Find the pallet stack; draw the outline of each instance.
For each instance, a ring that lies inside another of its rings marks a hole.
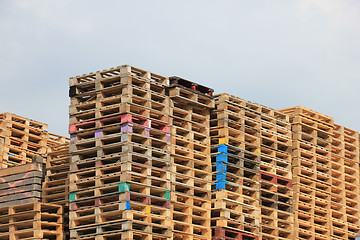
[[[295,231],[297,239],[322,240],[331,239],[331,223],[332,219],[331,215],[332,203],[332,140],[334,124],[333,119],[327,116],[302,107],[295,107],[281,110],[283,112],[290,115],[290,121],[292,125],[293,153],[293,178],[294,200],[295,222]]]
[[[12,240],[19,239],[63,239],[63,210],[61,205],[41,203],[44,188],[43,184],[45,179],[46,172],[46,156],[51,150],[60,144],[66,142],[66,138],[62,136],[47,132],[47,124],[41,123],[37,121],[9,113],[2,113],[0,116],[0,185],[0,239],[8,239]]]
[[[40,202],[42,197],[42,185],[44,181],[44,177],[46,172],[43,157],[34,155],[32,163],[22,164],[18,166],[9,167],[0,170],[0,233],[0,239],[8,240],[27,239],[48,239],[63,240],[64,233],[63,228],[63,209],[61,205],[49,204]]]
[[[69,142],[70,139],[66,137],[56,134],[52,133],[49,132],[48,135],[49,133],[47,140],[47,153],[50,153],[58,149],[58,148],[62,148],[67,145],[67,149],[68,148]]]
[[[260,228],[259,188],[260,150],[260,123],[257,113],[251,110],[251,103],[242,100],[227,94],[215,95],[215,110],[211,113],[210,131],[212,150],[213,180],[212,207],[212,217],[213,239],[238,239],[257,240]]]
[[[70,239],[94,239],[98,240],[115,239],[127,239],[166,240],[171,238],[170,201],[170,143],[169,120],[169,98],[166,94],[169,79],[131,66],[125,65],[119,67],[75,77],[70,79],[70,95],[71,99],[70,114],[70,126],[69,130],[71,135],[70,150],[71,155],[70,196]]]
[[[252,103],[228,94],[215,95],[216,109],[212,112],[211,121],[211,131],[214,190],[213,194],[212,225],[214,229],[214,237],[220,239],[224,237],[250,239],[293,239],[292,231],[293,227],[292,200],[291,175],[291,136],[290,125],[286,115],[261,105]]]
[[[34,162],[4,169],[0,169],[0,208],[23,204],[26,204],[41,200],[42,192],[42,184],[44,180],[45,168],[41,157],[38,158],[34,157]]]
[[[171,106],[170,109],[171,114],[170,118],[171,124],[171,181],[172,185],[171,194],[171,214],[173,235],[172,239],[177,240],[206,240],[211,238],[210,220],[211,200],[211,173],[210,142],[209,131],[210,109],[214,107],[214,102],[212,96],[213,89],[211,89],[178,77],[170,77],[170,84],[169,93]]]
[[[42,188],[42,202],[46,203],[50,203],[59,205],[63,207],[62,217],[63,219],[63,229],[64,235],[68,240],[69,230],[69,190],[70,168],[69,142],[59,144],[59,141],[54,141],[57,143],[50,147],[49,148],[49,152],[46,161],[46,172],[44,182]]]
[[[27,163],[31,163],[33,156],[46,154],[47,148],[47,141],[49,137],[49,134],[47,130],[47,124],[36,121],[10,113],[2,113],[0,116],[0,137],[3,138],[0,147],[0,169]]]
[[[42,201],[46,203],[52,203],[61,205],[68,206],[69,202],[69,188],[70,168],[70,164],[69,143],[64,143],[57,146],[51,147],[51,152],[49,152],[46,161],[46,171],[45,178],[42,191]]]
[[[69,187],[70,167],[69,138],[58,135],[49,132],[49,136],[47,140],[47,151],[45,159],[45,177],[44,182],[42,188],[42,202],[58,204],[64,206],[69,206]]]
[[[62,217],[62,207],[59,205],[37,202],[25,204],[5,207],[0,208],[0,239],[7,240],[32,239],[63,240]]]
[[[294,226],[293,201],[292,176],[292,162],[291,149],[292,145],[291,136],[291,127],[288,116],[280,112],[261,105],[257,105],[252,108],[260,113],[260,138],[261,144],[260,179],[260,239],[265,240],[295,239],[293,234]]]
[[[359,133],[355,131],[336,124],[334,126],[332,141],[332,151],[330,164],[331,170],[331,239],[354,239],[356,234],[360,232],[360,207],[359,160]]]
[[[333,119],[303,107],[284,109],[279,111],[226,94],[211,96],[214,90],[178,77],[167,78],[127,65],[123,66],[75,77],[70,79],[70,156],[66,154],[66,144],[55,148],[48,158],[48,174],[44,189],[44,201],[62,203],[69,201],[70,238],[85,240],[134,239],[159,240],[203,240],[212,239],[274,240],[297,239],[318,240],[352,239],[360,230],[359,133],[333,123]],[[63,140],[54,136],[51,140],[55,146]],[[70,168],[70,181],[66,180]],[[0,138],[0,142],[9,141],[5,138]],[[69,196],[65,195],[69,184]]]

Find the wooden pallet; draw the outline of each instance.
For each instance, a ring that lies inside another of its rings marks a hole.
[[[38,202],[34,202],[32,203],[19,205],[15,206],[0,208],[0,222],[1,220],[0,235],[0,239],[23,239],[27,238],[40,239],[50,239],[63,240],[63,228],[62,207],[59,205],[42,203]]]
[[[4,113],[0,114],[0,125],[3,129],[4,127],[9,128],[13,128],[23,129],[28,128],[30,133],[33,131],[39,133],[47,130],[47,124],[42,123],[31,119],[27,118],[11,113],[5,112],[7,113]]]
[[[329,125],[333,125],[333,118],[330,117],[312,110],[310,109],[305,108],[301,106],[295,106],[297,107],[293,107],[279,110],[281,112],[287,114],[291,116],[299,115],[300,116],[306,117],[314,121]]]
[[[0,208],[14,205],[32,202],[41,199],[42,191],[42,183],[44,180],[44,175],[45,171],[42,163],[42,158],[38,158],[39,162],[35,162],[19,166],[3,169],[0,170]]]
[[[72,98],[70,108],[70,116],[102,109],[111,108],[114,106],[129,103],[134,103],[126,106],[134,106],[139,105],[145,108],[160,111],[165,110],[169,103],[168,101],[168,97],[165,93],[165,88],[155,85],[150,85],[150,88],[136,82],[131,83],[124,83],[112,86],[110,86],[100,90],[81,93],[79,93],[74,97]],[[88,98],[85,102],[85,98]]]
[[[104,119],[107,120],[112,117],[116,117],[118,115],[126,113],[141,116],[149,119],[155,121],[165,122],[169,122],[169,109],[168,105],[163,105],[156,103],[150,100],[146,100],[149,104],[143,103],[123,103],[115,104],[101,108],[97,108],[90,110],[84,111],[70,116],[70,126],[74,124],[84,123],[92,121]]]
[[[112,223],[102,224],[89,227],[82,228],[78,228],[70,229],[70,238],[75,238],[92,237],[101,234],[107,234],[120,232],[131,231],[140,231],[149,234],[160,235],[164,237],[171,237],[171,230],[167,228],[162,225],[150,223],[146,223],[142,221],[133,220],[131,221],[121,220],[119,221],[115,221]]]
[[[72,201],[70,204],[70,211],[85,210],[90,208],[106,206],[115,204],[115,205],[119,202],[129,202],[145,204],[150,205],[154,207],[158,207],[165,208],[169,209],[170,207],[169,197],[165,198],[164,197],[144,195],[145,194],[134,192],[124,192],[120,193],[117,193],[99,197],[77,201]]]
[[[146,185],[135,181],[127,181],[129,182],[113,183],[104,185],[91,188],[87,188],[81,191],[75,192],[70,192],[70,202],[83,200],[101,197],[123,192],[128,192],[128,191],[140,193],[146,195],[156,196],[164,198],[169,200],[169,190],[163,188],[150,185]]]
[[[169,240],[173,238],[163,236],[160,234],[155,234],[140,232],[142,231],[130,230],[132,231],[118,232],[96,235],[85,237],[81,237],[81,240],[115,240],[113,239],[120,240]],[[79,239],[77,238],[71,238],[74,239]]]
[[[165,84],[165,85],[169,83],[168,78],[152,73],[148,71],[144,70],[128,65],[124,65],[102,70],[94,73],[85,74],[70,78],[70,86],[79,85],[83,83],[86,84],[92,84],[97,78],[101,81],[106,82],[110,81],[111,82],[118,78],[122,76],[131,76],[135,77],[144,81],[147,80],[161,84]]]
[[[214,233],[212,239],[215,240],[219,239],[223,240],[228,239],[232,239],[251,240],[257,240],[259,239],[257,235],[253,234],[250,234],[246,232],[242,231],[235,230],[227,228],[216,227],[215,229],[214,227]]]
[[[287,115],[264,106],[246,101],[227,94],[215,95],[215,108],[212,112],[210,124],[210,130],[214,156],[213,161],[219,165],[213,169],[213,180],[216,185],[215,190],[230,193],[231,199],[224,200],[223,196],[213,196],[214,205],[222,209],[227,209],[229,218],[222,220],[223,227],[231,228],[241,230],[241,225],[236,225],[236,216],[242,217],[248,214],[243,210],[256,213],[257,225],[261,219],[261,227],[253,228],[253,234],[260,239],[294,239],[292,232],[293,226],[291,157],[292,140],[291,135],[291,126]],[[232,166],[232,164],[241,162],[246,161],[250,163],[250,169],[245,167],[241,168],[237,165]],[[247,200],[252,208],[245,207],[242,199]],[[213,214],[217,214],[219,210],[212,209]],[[215,227],[221,220],[216,219]],[[239,194],[237,198],[234,193]],[[242,185],[246,182],[246,186]],[[240,238],[243,236],[235,236]]]
[[[228,105],[232,105],[233,107],[242,108],[246,109],[248,111],[252,111],[254,112],[281,120],[286,124],[288,121],[288,116],[280,111],[272,109],[263,105],[251,102],[232,95],[226,93],[222,93],[214,96],[216,102],[219,106],[222,103],[227,103]]]
[[[163,208],[139,203],[131,202],[121,202],[98,207],[93,207],[81,210],[79,209],[74,212],[70,212],[70,223],[69,225],[70,229],[92,227],[99,225],[111,224],[115,221],[123,220],[130,221],[136,220],[137,221],[141,221],[146,224],[150,224],[154,223],[169,228],[171,227],[170,213],[170,209]]]
[[[197,83],[192,82],[176,76],[173,76],[169,78],[170,82],[170,86],[179,86],[183,88],[196,93],[196,94],[203,95],[212,96],[214,91],[214,90],[205,86],[201,85]]]
[[[1,156],[0,164],[0,168],[5,168],[30,163],[32,162],[32,158],[37,155],[42,155],[46,156],[48,152],[48,147],[52,147],[66,142],[68,139],[65,137],[47,132],[47,124],[42,123],[10,113],[0,114],[0,152]]]
[[[147,186],[152,186],[161,188],[166,189],[170,189],[170,183],[169,174],[161,175],[157,177],[150,176],[130,171],[123,172],[119,172],[105,175],[94,178],[88,178],[83,180],[75,181],[71,180],[70,191],[73,192],[77,192],[87,190],[92,190],[96,188],[108,185],[111,185],[123,182],[129,182],[138,183]]]
[[[46,163],[46,174],[42,190],[42,201],[46,203],[52,203],[59,204],[64,206],[68,206],[69,202],[69,188],[70,166],[70,161],[71,157],[69,151],[69,143],[67,142],[60,144],[61,140],[51,148],[50,147],[51,151],[48,155]]]
[[[164,132],[169,133],[169,125],[165,122],[135,114],[123,113],[125,114],[116,114],[112,116],[86,121],[79,122],[70,125],[69,130],[70,134],[75,134],[82,133],[88,131],[92,131],[106,129],[113,127],[119,126],[119,123],[130,123],[138,125],[156,130],[156,129]]]

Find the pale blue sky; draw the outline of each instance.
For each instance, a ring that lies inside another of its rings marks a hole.
[[[333,117],[337,123],[359,131],[360,127],[359,97],[360,93],[360,1],[350,0],[271,0],[246,1],[236,0],[200,0],[196,1],[180,0],[125,1],[107,0],[102,1],[80,0],[0,0],[0,71],[1,77],[0,112],[11,112],[48,123],[50,131],[66,136],[68,125],[68,77],[124,64],[128,64],[166,76],[176,75],[215,89],[216,93],[227,92],[242,98],[277,109],[301,105]]]

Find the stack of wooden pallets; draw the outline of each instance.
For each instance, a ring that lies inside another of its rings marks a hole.
[[[293,239],[293,228],[291,162],[291,132],[288,117],[284,114],[264,106],[257,104],[226,94],[215,95],[216,110],[212,111],[211,124],[212,153],[214,189],[213,196],[212,225],[215,231],[213,236],[220,239],[224,237],[250,239]]]
[[[47,141],[49,137],[49,133],[47,131],[47,124],[36,121],[10,113],[2,113],[0,116],[0,136],[2,139],[0,147],[0,168],[6,168],[10,166],[15,166],[32,162],[32,157],[38,155],[45,155],[47,151]]]
[[[70,78],[70,139],[47,132],[47,124],[9,113],[0,114],[0,239],[9,240],[28,239],[71,240],[210,240],[284,240],[288,239],[309,240],[340,240],[353,239],[360,230],[360,184],[359,133],[334,123],[333,118],[303,107],[298,107],[276,110],[227,94],[213,95],[212,89],[178,77],[167,78],[135,67],[124,65],[118,67]]]
[[[31,163],[34,156],[46,156],[49,151],[51,151],[50,147],[55,147],[66,142],[68,138],[55,134],[47,132],[48,125],[28,118],[9,113],[2,113],[0,116],[0,169],[23,164]]]
[[[48,135],[49,133],[47,140],[47,153],[51,153],[51,152],[55,151],[55,149],[61,148],[64,146],[69,145],[69,141],[70,139],[66,137],[56,134],[49,132]]]
[[[48,165],[46,159],[47,154],[60,144],[66,142],[66,138],[62,136],[47,132],[47,125],[24,117],[9,113],[4,113],[0,115],[0,155],[1,159],[0,172],[0,220],[1,224],[0,235],[0,239],[63,239],[63,211],[60,205],[41,203],[43,192],[47,195],[47,190],[49,190],[49,186],[57,181],[59,176],[53,178],[52,175],[56,170],[50,168],[50,171],[46,177]],[[66,185],[61,185],[61,193],[66,187]],[[67,202],[64,198],[63,205]],[[62,171],[69,171],[69,168]],[[65,197],[65,192],[61,194]],[[45,185],[43,185],[45,179]]]
[[[66,175],[66,161],[70,160],[69,204],[70,212],[70,235],[71,239],[95,240],[126,239],[191,240],[224,239],[270,240],[303,239],[316,240],[353,238],[359,230],[360,207],[359,200],[359,133],[335,124],[331,118],[300,106],[279,111],[226,94],[211,96],[214,90],[178,77],[167,78],[127,65],[118,67],[70,78],[70,158],[55,151],[50,157],[54,164],[47,181],[46,199],[57,199],[56,194],[64,180],[54,181],[50,179]],[[62,202],[68,200],[62,195],[58,195]]]
[[[47,203],[57,204],[63,206],[63,227],[64,235],[68,240],[69,228],[69,196],[70,162],[69,146],[69,142],[64,143],[58,143],[53,145],[48,148],[49,152],[46,160],[45,177],[44,182],[42,188],[42,202]]]
[[[294,201],[295,221],[295,231],[297,239],[322,240],[331,239],[331,222],[332,218],[331,214],[332,192],[332,141],[334,124],[333,119],[327,116],[302,107],[295,107],[281,110],[283,112],[290,115],[290,121],[292,125],[293,153],[292,153]]]
[[[57,146],[50,147],[51,152],[49,152],[46,160],[46,171],[45,178],[42,191],[42,201],[46,203],[50,203],[59,204],[64,206],[68,206],[69,200],[69,188],[70,168],[70,164],[69,143],[64,143]]]
[[[171,213],[173,236],[173,240],[205,240],[211,238],[210,220],[211,198],[211,173],[210,142],[209,131],[210,109],[214,107],[214,102],[212,96],[213,90],[206,87],[178,77],[170,77],[170,87],[168,90],[170,98],[171,144]]]
[[[76,77],[70,79],[70,95],[71,99],[70,114],[70,126],[69,130],[71,135],[70,147],[71,159],[70,192],[70,239],[142,239],[165,240],[171,238],[170,203],[170,144],[169,119],[169,98],[166,94],[169,79],[131,66],[124,65],[119,67],[90,74]]]
[[[44,170],[45,166],[42,162],[42,157],[36,158],[34,162],[26,164],[19,166],[12,167],[0,170],[0,208],[29,203],[36,201],[40,201],[42,193],[42,184],[44,180],[44,176],[45,172]]]
[[[256,105],[253,109],[259,112],[260,127],[261,154],[260,169],[260,234],[260,239],[267,240],[294,239],[293,228],[294,221],[293,208],[293,199],[291,157],[291,149],[292,145],[291,136],[291,126],[287,115],[273,109],[260,105]]]
[[[59,205],[37,202],[32,202],[34,203],[23,204],[15,206],[4,207],[0,208],[0,239],[8,240],[27,239],[38,239],[59,240],[63,240],[62,217],[62,207]]]
[[[215,95],[215,109],[211,115],[210,132],[212,147],[213,183],[212,204],[212,217],[213,239],[258,239],[259,229],[259,186],[260,144],[259,132],[260,128],[259,119],[256,119],[257,115],[248,107],[251,103],[227,94]]]
[[[360,232],[360,202],[359,167],[359,133],[355,131],[336,124],[334,126],[332,141],[332,150],[330,166],[331,170],[331,239],[354,239],[356,234]]]
[[[44,181],[45,172],[45,164],[43,164],[43,158],[35,155],[33,163],[29,163],[6,168],[0,170],[0,239],[14,240],[21,239],[50,239],[63,240],[64,233],[63,226],[63,209],[61,205],[44,203],[40,202],[42,195],[42,185]]]

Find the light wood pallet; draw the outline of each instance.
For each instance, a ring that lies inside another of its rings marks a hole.
[[[155,223],[150,223],[139,220],[132,220],[130,221],[125,219],[121,219],[110,223],[99,224],[82,228],[78,228],[70,229],[70,239],[81,239],[89,237],[93,237],[97,235],[104,235],[118,232],[117,233],[138,231],[150,235],[160,236],[168,238],[171,237],[171,230],[163,225]]]
[[[330,221],[332,219],[331,212],[331,199],[332,183],[331,168],[332,144],[334,124],[333,119],[327,116],[302,107],[291,108],[279,110],[290,115],[290,122],[292,123],[293,139],[293,143],[292,147],[293,153],[293,178],[294,200],[295,222],[295,234],[298,239],[330,239],[332,228]]]
[[[69,81],[70,86],[74,86],[78,85],[88,89],[95,88],[94,82],[97,80],[103,81],[104,86],[108,81],[110,82],[117,78],[125,76],[126,77],[130,76],[138,78],[142,80],[148,80],[162,84],[166,85],[169,84],[168,78],[152,73],[151,72],[127,65],[123,65],[121,66],[115,67],[108,69],[102,70],[95,73],[91,73],[87,74],[79,75],[75,77],[71,77]],[[101,89],[102,86],[96,86]]]
[[[115,240],[113,239],[120,240],[169,240],[173,240],[173,238],[167,237],[160,234],[154,234],[142,232],[138,230],[128,230],[130,231],[125,231],[123,232],[119,231],[112,233],[102,234],[89,236],[87,237],[82,237],[78,239],[84,240]],[[77,239],[78,238],[71,238],[73,239]]]
[[[58,144],[51,147],[51,151],[48,155],[46,163],[46,174],[45,179],[43,184],[42,195],[42,201],[48,203],[52,203],[59,204],[64,206],[68,206],[69,202],[69,189],[70,167],[70,161],[71,157],[69,151],[69,142],[61,144],[62,145]]]
[[[47,131],[47,124],[42,123],[28,118],[24,117],[11,113],[5,112],[7,113],[1,113],[0,116],[0,126],[3,128],[12,128],[23,129],[29,129],[25,132],[34,132],[38,133],[40,132]]]
[[[6,168],[11,166],[15,166],[32,162],[32,157],[38,155],[42,155],[46,156],[49,150],[48,148],[54,146],[67,142],[68,138],[55,134],[47,132],[47,124],[41,123],[37,121],[10,113],[2,113],[0,116],[0,137],[2,138],[0,146],[1,161],[0,162],[0,168]]]
[[[41,123],[37,121],[23,117],[10,113],[2,113],[0,116],[0,136],[4,138],[0,148],[2,148],[1,153],[2,153],[1,158],[0,168],[6,168],[9,166],[17,166],[15,165],[30,163],[32,156],[39,154],[45,154],[48,134],[47,131],[47,124]]]
[[[149,204],[144,204],[140,202],[130,201],[124,201],[120,202],[115,202],[104,205],[95,207],[95,206],[82,209],[78,209],[70,212],[70,229],[90,227],[98,225],[106,224],[110,224],[118,220],[127,220],[129,221],[138,220],[148,224],[155,223],[164,227],[170,228],[171,223],[170,216],[170,204],[166,204],[167,208],[160,206],[153,205]]]
[[[50,239],[63,240],[63,229],[62,206],[53,204],[49,204],[37,202],[2,208],[0,210],[0,219],[1,223],[0,232],[0,238],[13,240],[18,239],[23,239],[27,238],[32,239]]]
[[[78,114],[71,116],[70,121],[70,126],[74,125],[76,126],[80,124],[86,124],[93,121],[100,126],[103,124],[108,124],[109,121],[117,116],[127,113],[136,116],[146,118],[155,122],[157,121],[166,123],[169,122],[169,115],[168,113],[169,109],[168,104],[159,106],[152,104],[148,106],[144,106],[140,104],[128,103],[120,103],[120,104],[109,106],[102,108],[95,108],[94,110],[90,111],[81,112]]]
[[[293,231],[292,186],[291,150],[292,146],[291,133],[291,126],[287,115],[273,109],[257,104],[226,94],[215,95],[215,109],[212,113],[211,118],[211,128],[210,132],[213,146],[227,146],[227,151],[237,152],[233,150],[239,149],[238,154],[243,154],[241,156],[258,162],[259,166],[256,177],[252,179],[253,183],[252,186],[257,188],[252,191],[241,186],[248,178],[240,178],[236,176],[246,175],[239,170],[233,177],[231,165],[226,161],[237,162],[231,157],[233,153],[222,153],[228,157],[219,158],[217,157],[216,161],[223,159],[222,168],[219,165],[214,173],[217,179],[224,175],[225,188],[227,192],[236,192],[242,196],[252,197],[252,203],[256,203],[254,211],[258,213],[257,217],[258,227],[253,229],[252,234],[260,239],[294,239]],[[240,205],[226,201],[223,207],[227,207],[233,211],[232,218],[223,219],[222,227],[238,226],[236,230],[243,230],[240,225],[237,226],[235,217],[237,212],[241,217],[245,214],[240,211]],[[222,201],[222,197],[217,197],[213,200],[217,205]],[[217,218],[213,219],[217,221],[213,226],[218,226]],[[253,154],[256,158],[250,157],[249,153]],[[213,209],[214,215],[218,210]],[[261,219],[261,226],[259,222]]]
[[[169,94],[170,98],[171,140],[171,177],[172,181],[171,198],[172,202],[171,215],[172,221],[173,239],[211,239],[210,221],[211,175],[211,168],[209,127],[210,111],[214,104],[211,94],[212,90],[208,88],[177,77],[170,77],[170,83]]]
[[[209,199],[205,199],[201,196],[196,196],[189,194],[172,191],[171,194],[171,211],[172,229],[174,236],[178,236],[181,232],[185,236],[189,237],[193,236],[197,236],[201,238],[207,238],[211,237],[210,222],[210,213],[211,203]]]

